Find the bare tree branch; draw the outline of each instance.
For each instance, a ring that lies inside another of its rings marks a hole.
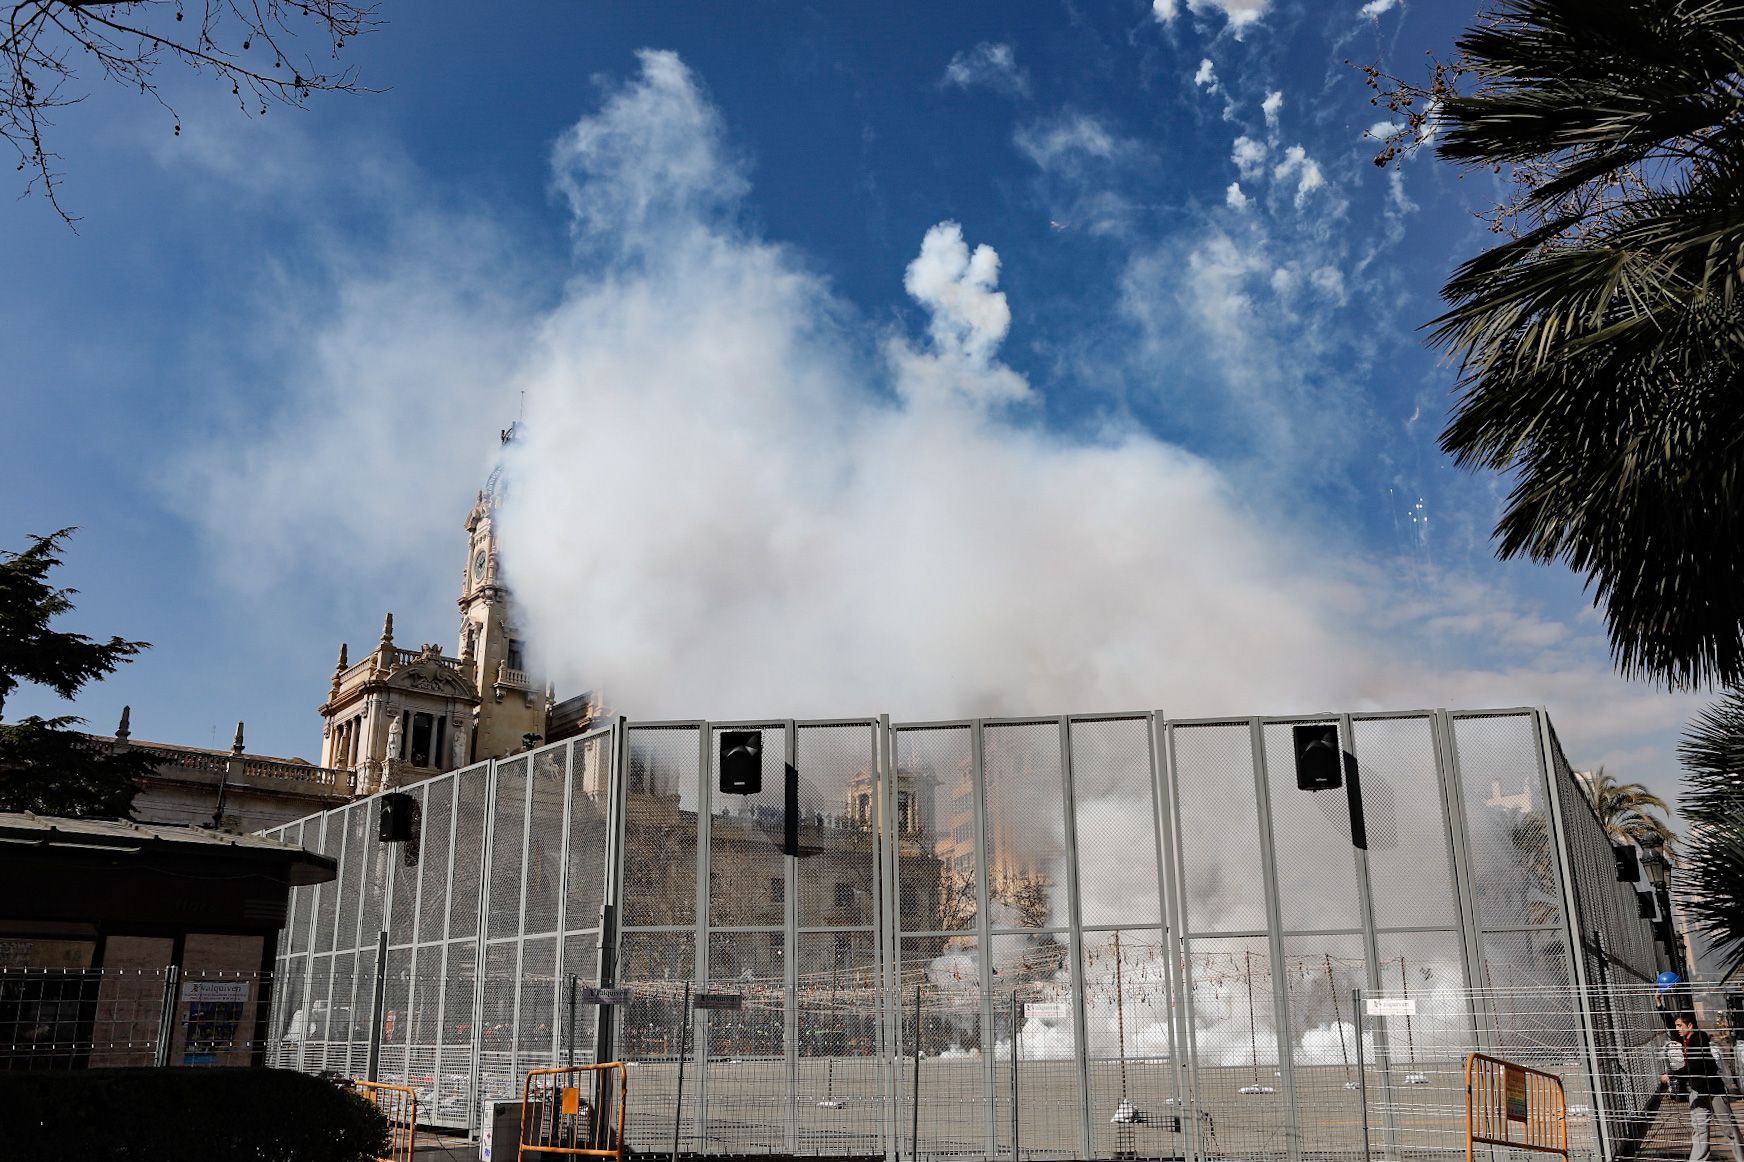
[[[102,78],[153,97],[170,115],[174,134],[181,134],[181,119],[160,94],[157,69],[165,61],[174,61],[228,85],[241,113],[263,116],[272,105],[303,107],[315,92],[367,92],[353,68],[336,63],[347,42],[378,27],[376,0],[12,0],[0,33],[0,136],[17,152],[17,171],[25,175],[22,197],[39,191],[69,227],[77,220],[62,203],[58,155],[46,144],[54,110],[81,102],[77,65],[95,65]],[[322,61],[300,50],[300,38],[319,44]]]

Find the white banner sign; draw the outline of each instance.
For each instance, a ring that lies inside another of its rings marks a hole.
[[[1069,1015],[1069,1005],[1064,1002],[1025,1002],[1023,1006],[1023,1014],[1026,1019],[1038,1019],[1054,1021],[1067,1019]]]
[[[1416,1003],[1413,998],[1403,997],[1378,997],[1366,999],[1366,1011],[1368,1016],[1416,1016]]]

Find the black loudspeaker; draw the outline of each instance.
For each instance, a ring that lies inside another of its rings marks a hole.
[[[1640,864],[1636,850],[1632,845],[1624,844],[1612,848],[1616,866],[1616,875],[1618,882],[1633,884],[1640,879]]]
[[[1638,918],[1651,920],[1657,915],[1656,903],[1652,892],[1636,891],[1637,899]]]
[[[749,795],[759,793],[762,788],[762,731],[729,731],[719,732],[719,790],[724,793]]]
[[[1293,727],[1293,747],[1298,789],[1310,791],[1336,789],[1343,785],[1343,753],[1339,745],[1337,726],[1329,724],[1300,724]]]
[[[398,791],[381,796],[378,838],[383,843],[409,842],[414,836],[414,818],[417,802],[414,796]]]

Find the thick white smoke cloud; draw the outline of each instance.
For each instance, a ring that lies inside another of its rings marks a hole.
[[[502,531],[507,572],[560,689],[600,688],[614,708],[635,716],[867,713],[942,715],[1157,706],[1173,709],[1329,705],[1360,697],[1365,666],[1344,629],[1340,587],[1302,571],[1315,557],[1257,525],[1211,466],[1128,425],[1112,422],[1093,440],[1066,440],[1041,429],[1024,405],[1033,388],[996,357],[1010,324],[994,251],[947,222],[928,231],[904,284],[928,316],[927,345],[885,335],[873,366],[841,334],[861,323],[793,255],[738,231],[720,194],[746,184],[692,78],[672,55],[645,53],[641,77],[564,137],[555,157],[584,251],[612,255],[552,312],[523,375],[529,423],[510,460]]]

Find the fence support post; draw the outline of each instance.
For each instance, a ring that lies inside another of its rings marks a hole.
[[[163,996],[160,1011],[159,1033],[154,1063],[158,1068],[168,1066],[174,1031],[174,1022],[177,1005],[177,988],[180,972],[179,967],[172,964],[165,968]]]
[[[366,1080],[373,1083],[378,1081],[380,1051],[381,1049],[384,1014],[385,985],[388,932],[383,928],[378,934],[377,949],[371,1003],[371,1028],[366,1067]]]

